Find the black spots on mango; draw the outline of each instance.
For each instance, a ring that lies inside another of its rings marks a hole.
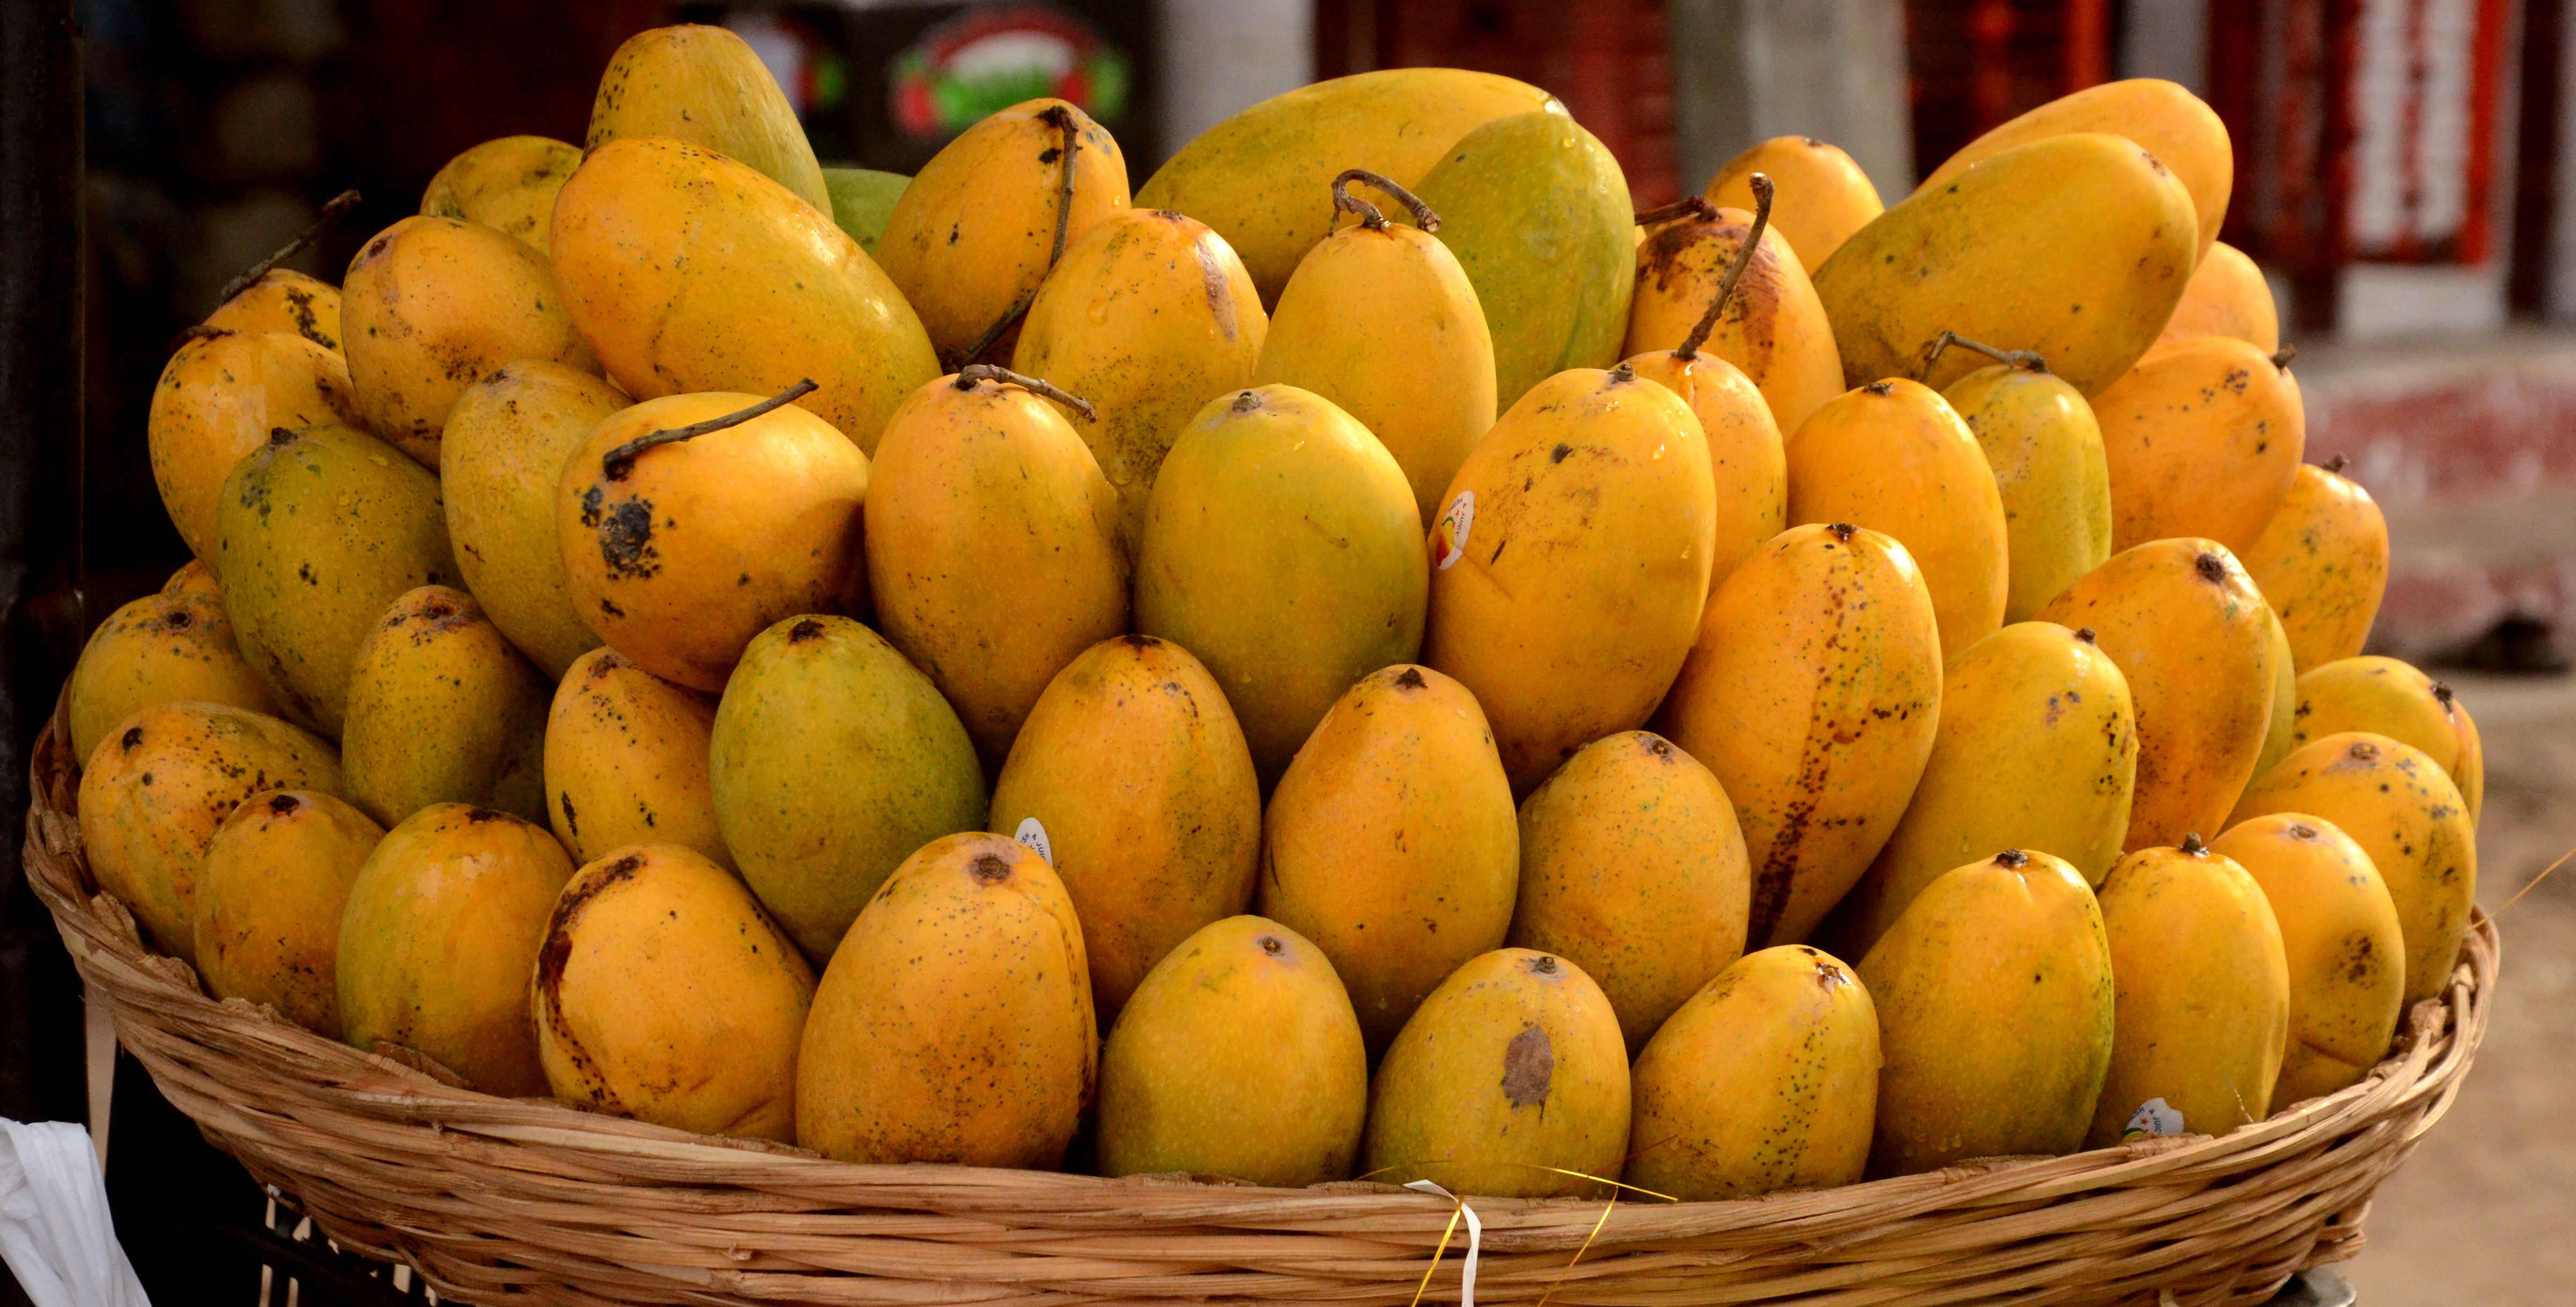
[[[980,884],[997,884],[1008,880],[1012,874],[1009,862],[997,854],[985,853],[977,856],[968,863],[967,870],[970,876]]]
[[[579,839],[578,820],[571,794],[567,791],[559,794],[559,806],[565,820],[566,833],[577,843]]]
[[[120,746],[123,751],[130,752],[140,746],[144,738],[144,733],[141,727],[137,726],[128,728],[120,738]]]
[[[1559,443],[1550,450],[1550,458],[1551,464],[1561,464],[1574,452],[1569,444]]]
[[[1510,1039],[1504,1052],[1501,1088],[1513,1107],[1543,1106],[1551,1085],[1554,1066],[1552,1044],[1544,1028],[1532,1024]]]
[[[659,553],[653,542],[653,506],[650,501],[632,496],[614,504],[607,503],[603,489],[595,485],[583,493],[580,524],[597,533],[602,559],[611,578],[648,579],[660,571]]]

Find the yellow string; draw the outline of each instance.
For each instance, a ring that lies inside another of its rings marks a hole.
[[[1466,1206],[1461,1196],[1445,1230],[1442,1239],[1408,1307],[1418,1307],[1462,1215]]]
[[[2576,848],[2571,848],[2568,852],[2563,854],[2524,886],[2504,904],[2496,910],[2498,914],[2520,900],[2526,894],[2572,858],[2576,858]]]
[[[1593,1228],[1568,1265],[1543,1293],[1536,1307],[1544,1307],[1557,1287],[1561,1286],[1598,1236],[1617,1202],[1615,1197],[1605,1203],[1604,1209]]]
[[[1510,1161],[1503,1164],[1530,1167],[1670,1202],[1681,1201],[1674,1196],[1575,1170],[1541,1164]],[[1418,1307],[1454,1234],[1465,1207],[1463,1194],[1459,1199],[1432,1259],[1408,1307]],[[1543,1307],[1556,1288],[1560,1287],[1599,1235],[1617,1202],[1616,1195],[1606,1203],[1602,1213],[1567,1267],[1542,1295],[1538,1307]],[[1364,1181],[1390,1172],[1418,1168],[1420,1164],[1405,1162],[1376,1169],[1353,1178]]]

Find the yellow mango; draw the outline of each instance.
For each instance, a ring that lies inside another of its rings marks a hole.
[[[210,314],[202,325],[210,328],[241,333],[279,332],[298,335],[334,353],[341,348],[340,288],[292,269],[270,268]]]
[[[1752,236],[1753,213],[1724,208],[1712,219],[1658,223],[1634,249],[1635,283],[1623,354],[1630,355],[1676,349],[1705,317],[1729,268],[1749,238],[1756,250],[1713,326],[1704,348],[1742,370],[1760,390],[1781,432],[1794,431],[1812,412],[1844,391],[1844,366],[1823,305],[1796,253],[1775,228]]]
[[[2272,1101],[2285,1106],[2330,1094],[2358,1082],[2389,1049],[2401,1011],[2403,935],[2393,900],[2366,852],[2331,822],[2286,812],[2236,824],[2209,849],[2236,862],[2261,886],[2283,940],[2288,980],[2288,1037]]]
[[[2393,738],[2425,753],[2449,776],[2460,793],[2473,828],[2482,807],[2484,780],[2482,745],[2474,722],[2451,688],[2397,658],[2358,656],[2331,661],[2300,673],[2295,684],[2291,732],[2293,746],[2347,731],[2366,731]]]
[[[419,213],[478,223],[519,239],[542,254],[549,251],[551,217],[556,195],[584,158],[581,148],[544,136],[515,135],[479,143],[454,157],[434,175],[423,193]]]
[[[1645,723],[1683,663],[1706,603],[1714,529],[1713,487],[1705,441],[1697,419],[1675,393],[1625,370],[1571,369],[1546,379],[1499,421],[1452,478],[1435,542],[1423,660],[1465,683],[1482,705],[1516,793],[1526,794],[1583,744]]]
[[[1331,706],[1356,681],[1377,669],[1415,659],[1421,648],[1429,570],[1413,497],[1401,468],[1374,437],[1329,402],[1293,387],[1273,384],[1212,400],[1178,434],[1137,539],[1133,616],[1137,631],[1172,641],[1199,657],[1226,693],[1265,785],[1274,782]]]
[[[2367,490],[2339,474],[2344,464],[2339,454],[2322,466],[2301,464],[2280,506],[2241,556],[2245,565],[2283,621],[2296,667],[2302,673],[2360,654],[2385,594],[2390,546],[2385,518]]]
[[[154,388],[147,423],[147,442],[153,475],[166,510],[186,545],[200,558],[214,557],[218,506],[226,479],[240,460],[269,439],[273,431],[356,421],[357,410],[345,362],[332,350],[302,337],[273,332],[235,332],[189,339],[172,355]]]
[[[1599,983],[1617,1016],[1627,1047],[1633,1054],[1690,997],[1743,953],[1751,875],[1732,803],[1709,769],[1659,736],[1632,730],[1603,738],[1581,748],[1522,804],[1519,825],[1520,876],[1508,945],[1564,956]]]
[[[1975,437],[1991,471],[2006,519],[2008,584],[2002,621],[2025,622],[2069,585],[2107,560],[2112,551],[2112,502],[2101,428],[2083,394],[2048,370],[2036,355],[2016,354],[1997,366],[1981,368],[1950,384],[1942,394]]]
[[[509,1097],[544,1096],[548,1091],[530,999],[530,984],[555,900],[575,868],[545,829],[503,813],[456,803],[424,808],[390,830],[363,864],[351,887],[341,928],[335,980],[345,1042],[364,1051],[389,1045],[424,1056],[483,1092]]]
[[[87,758],[80,782],[78,815],[91,872],[102,890],[125,902],[151,942],[170,956],[194,962],[194,920],[207,851],[223,822],[249,797],[274,789],[340,789],[339,756],[327,742],[282,721],[231,706],[182,701],[148,707],[126,721]]]
[[[545,817],[544,731],[551,691],[545,679],[518,654],[469,593],[433,584],[406,593],[389,605],[358,649],[352,668],[342,740],[346,794],[355,804],[389,825],[435,803],[463,803],[495,808],[532,821]]]
[[[814,997],[797,1062],[796,1142],[839,1160],[872,1163],[928,1162],[1047,1170],[1059,1166],[1093,1092],[1098,1047],[1080,924],[1056,876],[1037,853],[1002,836],[968,832],[933,841],[908,858],[885,882],[835,953]]]
[[[1790,528],[1754,555],[1711,597],[1696,641],[1658,716],[1658,730],[1711,770],[1735,805],[1753,874],[1747,945],[1755,948],[1803,940],[1868,869],[1907,805],[1934,745],[1942,678],[1937,622],[1921,575],[1901,544],[1875,531],[1838,524]]]
[[[864,518],[865,557],[879,630],[941,689],[974,739],[988,772],[999,767],[1032,707],[1053,677],[1084,650],[1128,629],[1128,569],[1117,538],[1118,497],[1082,440],[1049,402],[1016,382],[981,375],[946,378],[923,387],[890,419],[871,466]]]
[[[2406,1007],[2446,992],[2474,899],[2476,876],[2475,830],[2459,791],[2435,761],[2414,747],[2384,735],[2354,731],[2323,736],[2304,744],[2246,790],[2228,824],[2283,812],[2317,817],[2341,829],[2361,847],[2386,884],[2403,930],[2405,959],[2403,997]]]
[[[551,232],[553,272],[573,321],[610,379],[639,400],[707,390],[772,395],[806,378],[819,387],[802,405],[870,452],[886,419],[905,396],[939,374],[936,357],[916,315],[878,265],[828,216],[732,158],[668,139],[629,139],[596,147],[557,198]]]
[[[1575,964],[1548,954],[1515,948],[1485,953],[1464,964],[1427,997],[1388,1050],[1372,1084],[1361,1171],[1388,1184],[1427,1178],[1456,1194],[1525,1197],[1596,1195],[1619,1177],[1627,1151],[1632,1106],[1629,1067],[1615,1015],[1599,987]]]
[[[719,26],[684,24],[647,29],[629,38],[612,54],[596,92],[584,146],[594,156],[615,140],[640,137],[671,138],[742,163],[827,216],[832,211],[820,165],[794,109],[758,54],[738,34]]]
[[[959,134],[926,163],[904,189],[874,247],[876,259],[919,316],[933,346],[945,357],[973,363],[965,354],[1036,291],[1060,252],[1101,219],[1131,203],[1125,161],[1113,136],[1077,106],[1060,99],[1039,97],[991,114]]]
[[[1934,357],[1936,343],[1945,330],[2004,349],[2035,351],[2085,396],[2095,397],[2147,353],[2179,300],[2198,253],[2192,195],[2154,156],[2124,138],[2099,131],[2046,136],[1994,154],[1936,185],[1928,184],[1852,236],[1815,274],[1815,289],[1827,313],[1849,385],[1896,375],[1944,388],[1976,366],[1956,351]]]
[[[655,843],[685,847],[730,870],[734,864],[717,825],[710,782],[710,744],[717,704],[713,696],[654,677],[615,652],[602,647],[576,659],[554,691],[543,732],[545,805],[550,828],[577,860],[593,861],[626,844]]]
[[[502,633],[550,677],[560,678],[576,657],[599,645],[599,638],[580,618],[569,592],[553,500],[566,458],[599,423],[632,402],[601,378],[559,364],[524,359],[499,368],[468,387],[448,413],[439,468],[448,531],[464,581]]]
[[[1989,130],[1950,157],[1918,186],[1918,195],[1935,190],[1977,163],[2025,143],[2063,134],[2113,132],[2135,142],[2175,175],[2188,192],[2199,232],[2198,255],[2205,255],[2215,240],[2231,196],[2234,158],[2227,130],[2215,111],[2181,85],[2161,79],[2135,78],[2098,84],[2053,100]]]
[[[1650,351],[1624,361],[1638,377],[1659,383],[1681,398],[1701,424],[1711,468],[1713,521],[1710,586],[1712,590],[1764,543],[1785,528],[1787,478],[1783,437],[1760,391],[1740,368],[1711,352],[1684,356],[1677,351]]]
[[[2292,651],[2283,625],[2267,603],[2266,608],[2272,653],[2273,684],[2272,705],[2264,741],[2252,776],[2258,778],[2265,774],[2297,745],[2297,678]]]
[[[1805,270],[1812,274],[1844,241],[1883,212],[1885,206],[1869,178],[1844,150],[1812,137],[1782,136],[1763,141],[1736,156],[1720,169],[1703,194],[1712,205],[1750,210],[1753,206],[1752,174],[1767,175],[1777,187],[1779,199],[1774,219]]]
[[[1431,991],[1467,960],[1502,945],[1512,920],[1519,869],[1518,829],[1511,794],[1482,713],[1465,686],[1428,668],[1400,664],[1371,673],[1334,704],[1280,781],[1268,808],[1256,911],[1304,935],[1322,949],[1347,987],[1371,1053],[1381,1052]]]
[[[211,569],[203,559],[193,558],[170,576],[161,593],[172,597],[195,596],[211,600],[220,605],[222,598],[220,587]]]
[[[2286,366],[2286,355],[2268,356],[2251,344],[2228,337],[2202,337],[2149,351],[2132,370],[2093,398],[2109,465],[2115,549],[2177,536],[2206,536],[2238,552],[2251,549],[2286,500],[2304,453],[2305,421],[2298,385]]]
[[[563,887],[546,922],[531,987],[539,1058],[553,1094],[582,1107],[690,1131],[795,1142],[796,1057],[816,981],[811,966],[732,874],[692,850],[660,843],[624,847],[579,869]]]
[[[1129,634],[1091,647],[1053,677],[1027,718],[993,788],[988,829],[1034,836],[1082,918],[1096,1010],[1113,1020],[1158,961],[1200,928],[1246,910],[1252,899],[1261,850],[1261,791],[1244,733],[1207,667],[1176,642]]]
[[[1154,209],[1122,209],[1105,216],[1068,249],[1041,286],[1022,323],[1010,366],[1019,373],[1044,379],[1091,404],[1094,415],[1074,414],[1078,430],[1120,497],[1122,537],[1133,542],[1160,467],[1180,431],[1207,405],[1252,381],[1268,324],[1247,273],[1224,239],[1194,218]]]
[[[115,729],[144,708],[173,701],[212,702],[272,716],[278,711],[265,685],[241,656],[219,596],[160,593],[135,600],[117,609],[92,633],[68,681],[68,720],[74,757],[85,760]]]
[[[1868,1172],[1874,1176],[1914,1174],[1975,1158],[2070,1153],[2082,1148],[2113,1053],[2115,996],[2112,958],[2099,905],[2080,872],[2046,852],[2008,850],[1944,874],[1923,890],[1856,968],[1878,1013],[1883,1061]]]
[[[1860,1181],[1868,1161],[1881,1065],[1879,1022],[1868,991],[1844,964],[1811,946],[1789,945],[1760,950],[1728,966],[1676,1011],[1635,1059],[1627,1184],[1687,1202],[1755,1197],[1780,1190],[1829,1188]]]
[[[2187,835],[2222,829],[2228,807],[2253,776],[2272,718],[2276,654],[2263,600],[2232,554],[2212,540],[2181,538],[2155,541],[2120,552],[2042,609],[2039,620],[2096,631],[2097,643],[2125,676],[2137,722],[2138,758],[2124,851],[2178,843]]]
[[[346,901],[358,871],[385,833],[371,818],[336,797],[318,790],[278,790],[252,796],[233,811],[206,849],[191,923],[196,962],[210,994],[270,1005],[290,1021],[333,1040],[341,1037],[335,974],[338,940]]]
[[[2277,308],[2269,284],[2255,261],[2224,241],[2208,242],[2175,310],[2159,338],[2159,346],[2203,336],[2226,336],[2246,341],[2267,355],[2280,348]],[[2205,224],[2205,231],[2215,233],[2215,221]]]
[[[1348,997],[1329,960],[1312,943],[1277,922],[1235,915],[1197,929],[1147,975],[1109,1033],[1101,1058],[1098,1120],[1099,1172],[1107,1176],[1180,1172],[1223,1176],[1271,1187],[1292,1188],[1350,1178],[1361,1138],[1369,1087],[1367,1053]]]

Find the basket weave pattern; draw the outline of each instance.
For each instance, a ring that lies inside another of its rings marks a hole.
[[[953,1166],[852,1166],[781,1146],[719,1140],[533,1101],[485,1096],[291,1026],[262,1006],[206,998],[188,967],[144,948],[128,911],[91,880],[75,820],[78,771],[59,715],[37,743],[25,864],[81,972],[110,1005],[118,1037],[208,1138],[305,1211],[342,1247],[413,1266],[445,1298],[480,1304],[864,1304],[1203,1301],[1410,1304],[1435,1250],[1447,1246],[1421,1300],[1458,1301],[1465,1230],[1449,1201],[1364,1182],[1288,1191],[1182,1178],[1098,1178]],[[1482,1223],[1477,1300],[1574,1304],[2156,1304],[2164,1291],[2185,1307],[2262,1303],[2292,1272],[2355,1254],[2372,1193],[2450,1105],[2484,1031],[2499,961],[2494,924],[2478,915],[2445,997],[2416,1005],[2392,1055],[2360,1084],[2222,1137],[2154,1140],[2069,1156],[1983,1163],[1899,1179],[1729,1203],[1470,1199]]]

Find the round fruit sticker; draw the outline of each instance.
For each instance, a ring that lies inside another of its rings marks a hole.
[[[1050,842],[1046,830],[1035,816],[1025,817],[1019,824],[1014,837],[1016,841],[1035,851],[1052,866],[1053,858]]]
[[[1472,490],[1461,490],[1435,525],[1436,552],[1435,561],[1438,570],[1447,570],[1463,557],[1471,532],[1475,513],[1475,498]]]

